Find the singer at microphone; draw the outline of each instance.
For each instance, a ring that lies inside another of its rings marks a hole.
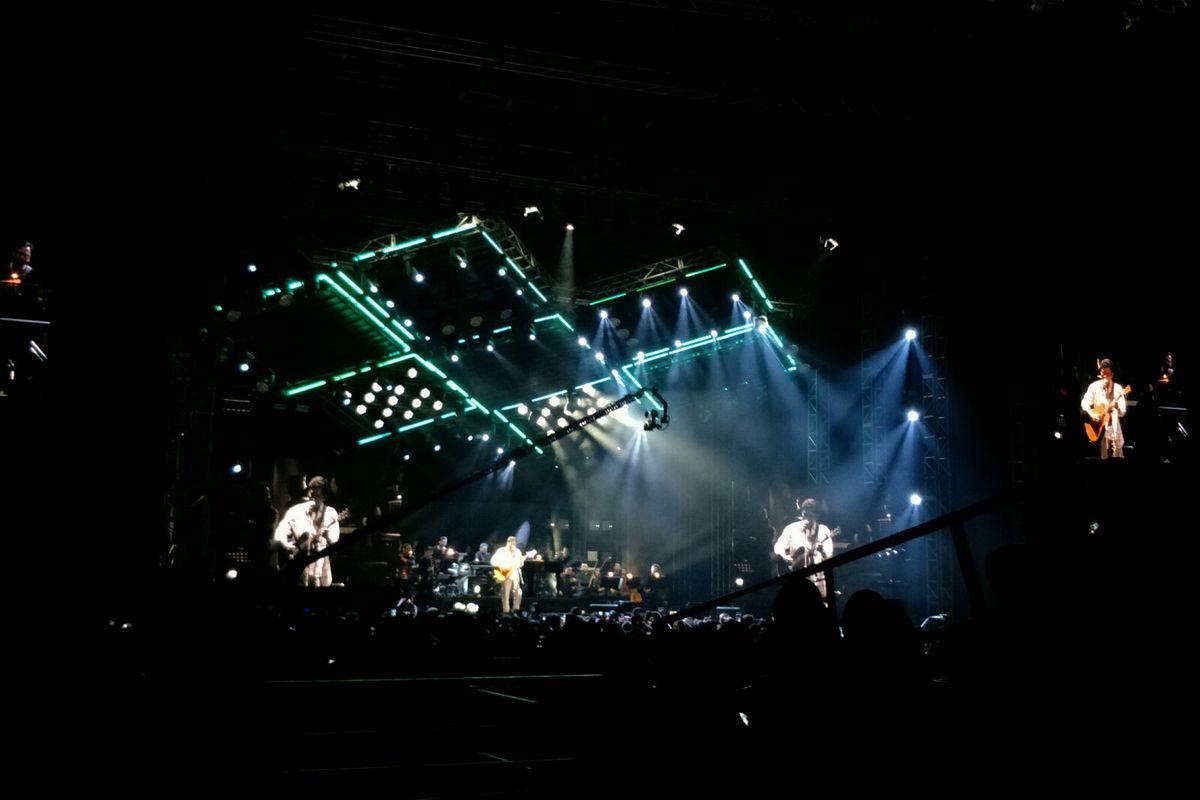
[[[1125,396],[1128,390],[1113,381],[1113,365],[1110,359],[1105,358],[1099,362],[1100,378],[1089,385],[1080,402],[1080,407],[1094,423],[1105,422],[1101,434],[1098,438],[1099,457],[1103,459],[1124,457],[1123,450],[1124,443],[1121,419],[1125,416],[1127,408]]]

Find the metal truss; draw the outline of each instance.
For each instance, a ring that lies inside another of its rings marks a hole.
[[[864,323],[873,316],[864,292],[862,307],[863,327],[861,331],[860,366],[861,424],[863,477],[864,485],[878,488],[884,484],[880,473],[883,463],[879,449],[882,426],[882,411],[877,398],[879,387],[878,362],[878,331]]]
[[[604,279],[577,290],[575,296],[576,305],[587,305],[593,301],[622,293],[628,293],[640,291],[657,283],[705,266],[711,266],[710,261],[714,257],[711,251],[698,251],[681,256],[653,262]]]
[[[177,351],[170,360],[171,409],[164,465],[167,482],[161,502],[165,529],[159,544],[158,561],[160,568],[169,569],[182,566],[187,569],[197,569],[212,559],[211,502],[201,502],[213,494],[214,444],[218,413],[217,389],[210,379],[195,377],[206,372],[197,369],[192,355]]]
[[[828,403],[820,374],[815,369],[810,372],[807,390],[807,457],[806,461],[808,482],[810,486],[828,486],[830,473],[830,436]]]
[[[551,289],[551,282],[537,260],[511,228],[504,221],[489,218],[479,221],[482,228],[490,233],[502,247],[507,257],[516,263],[529,281],[548,297]]]
[[[950,437],[949,396],[944,321],[941,314],[923,314],[921,325],[921,343],[926,366],[921,375],[923,448],[922,469],[922,489],[923,507],[930,516],[937,517],[947,512],[954,501],[949,452]],[[943,613],[955,607],[957,585],[951,578],[956,574],[955,555],[948,537],[930,537],[926,547],[926,602],[928,614]]]

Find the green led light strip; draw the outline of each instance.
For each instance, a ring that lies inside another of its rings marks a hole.
[[[407,344],[388,329],[384,323],[371,313],[369,309],[352,296],[344,289],[336,283],[326,273],[319,273],[315,279],[319,282],[323,280],[356,308],[361,311],[366,318],[374,324],[390,339],[397,343],[407,352],[412,349]],[[347,282],[354,286],[353,282],[346,278]],[[339,272],[340,277],[345,275]]]
[[[477,223],[471,222],[463,226],[445,230],[432,234],[431,239],[436,240],[456,234],[470,232],[477,228]]]
[[[368,295],[364,298],[371,306],[386,318],[391,316],[389,312],[382,307],[378,302]]]
[[[590,302],[588,306],[594,306],[618,299],[627,295],[627,292],[622,292],[617,294],[597,300]]]
[[[505,260],[518,275],[523,279],[528,280],[524,273],[511,257],[505,255]]]
[[[506,255],[503,250],[485,230],[481,230],[480,233],[496,252],[502,256]]]
[[[360,295],[365,295],[364,290],[344,272],[339,270],[337,273],[338,278],[340,279]],[[318,280],[320,279],[320,275],[318,275]]]
[[[651,289],[671,283],[678,280],[674,277],[645,286],[641,287],[635,291],[644,292]]]
[[[557,313],[533,319],[533,323],[538,323],[557,319],[569,332],[574,332],[575,328],[563,317],[561,313]]]
[[[727,265],[723,263],[714,266],[686,273],[684,277],[691,277],[727,267]]]
[[[422,236],[408,241],[395,244],[383,248],[378,252],[381,254],[388,254],[400,251],[400,250],[407,249],[426,242],[426,237]]]
[[[326,380],[318,380],[305,384],[284,390],[283,395],[285,397],[290,397],[328,384]]]
[[[392,432],[388,431],[383,433],[363,438],[358,440],[357,445],[362,446],[374,442],[392,435]]]

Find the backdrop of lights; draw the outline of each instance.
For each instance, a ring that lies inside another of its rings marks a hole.
[[[312,273],[260,288],[258,311],[239,315],[240,323],[227,329],[273,371],[273,386],[283,400],[310,399],[328,407],[360,447],[421,433],[435,441],[472,441],[485,435],[509,447],[535,444],[614,397],[638,391],[657,380],[656,371],[753,342],[770,353],[784,374],[796,374],[800,365],[768,319],[779,310],[746,260],[697,256],[652,264],[564,295],[562,287],[553,287],[530,252],[503,222],[468,218],[444,230],[378,238],[348,257],[323,259]],[[651,394],[639,400],[647,410],[661,411]]]

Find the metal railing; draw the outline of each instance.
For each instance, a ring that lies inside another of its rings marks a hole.
[[[975,616],[983,615],[985,608],[982,586],[971,550],[966,527],[966,521],[1009,505],[1013,501],[1009,496],[1001,495],[986,499],[870,543],[858,547],[818,563],[671,613],[667,618],[668,623],[687,617],[698,617],[743,597],[789,581],[806,579],[819,573],[824,573],[827,597],[834,597],[836,591],[835,570],[890,549],[897,548],[907,543],[945,530],[949,530],[971,612]],[[835,616],[837,612],[835,603],[830,606]]]

